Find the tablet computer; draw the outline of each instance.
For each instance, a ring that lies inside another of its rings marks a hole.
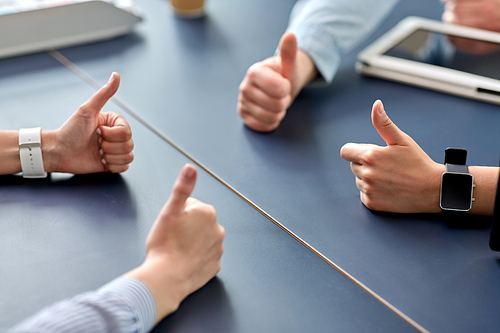
[[[388,79],[489,102],[500,104],[500,33],[443,23],[438,21],[417,17],[409,17],[401,21],[397,25],[366,48],[359,54],[356,66],[357,71],[363,74]]]

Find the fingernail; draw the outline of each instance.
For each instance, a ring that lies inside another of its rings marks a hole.
[[[98,143],[101,144],[102,142],[102,137],[99,137],[98,139]]]
[[[378,102],[380,105],[377,109],[377,110],[379,114],[379,115],[383,115],[385,112],[383,104],[381,100],[379,99],[374,102],[374,107]]]
[[[98,135],[102,135],[100,128],[97,128],[96,132]]]
[[[189,164],[186,164],[183,168],[182,175],[187,178],[189,179],[193,177],[194,175],[195,170],[194,167]]]
[[[110,77],[108,81],[108,83],[112,81],[114,77],[114,72],[113,72]]]
[[[107,163],[105,159],[104,158],[100,161],[104,164],[106,164]]]
[[[102,157],[103,154],[103,150],[101,149],[100,148],[99,152]]]

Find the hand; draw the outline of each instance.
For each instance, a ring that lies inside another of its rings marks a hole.
[[[268,58],[251,66],[241,84],[238,102],[238,112],[247,126],[256,131],[268,132],[277,128],[285,116],[288,108],[304,85],[318,74],[312,59],[303,51],[297,49],[297,41],[293,33],[285,33],[282,37],[279,46],[280,55]]]
[[[77,174],[91,173],[108,171],[116,173],[126,171],[133,159],[132,151],[133,147],[132,135],[130,127],[123,117],[113,112],[105,113],[100,112],[109,99],[115,94],[119,86],[120,78],[117,73],[113,73],[107,84],[102,87],[67,120],[59,130],[51,131],[42,131],[42,149],[44,153],[44,161],[46,172],[65,172]]]
[[[442,16],[443,22],[461,25],[476,28],[500,32],[500,0],[441,0],[445,5],[445,10]]]
[[[129,274],[143,281],[149,288],[154,296],[157,307],[157,322],[170,313],[176,310],[182,300],[190,294],[203,286],[218,273],[221,267],[220,259],[223,252],[223,240],[225,236],[224,228],[217,223],[215,209],[211,206],[189,197],[194,188],[196,180],[196,169],[190,165],[186,165],[182,170],[173,188],[170,198],[164,206],[151,230],[146,243],[147,257],[143,265]]]
[[[445,10],[442,16],[442,21],[446,23],[461,25],[475,28],[500,32],[500,0],[441,0],[445,5]],[[464,38],[449,36],[448,38],[453,45],[459,50],[465,52],[473,54],[488,54],[498,50],[498,46],[495,44]]]
[[[366,207],[373,210],[401,213],[429,213],[441,211],[439,204],[441,175],[445,170],[445,166],[434,162],[418,145],[412,138],[400,130],[389,118],[384,110],[382,102],[379,100],[374,103],[372,111],[372,123],[387,144],[386,148],[375,145],[347,143],[341,149],[340,153],[343,158],[351,162],[351,169],[355,176],[356,185],[360,191],[360,199]]]

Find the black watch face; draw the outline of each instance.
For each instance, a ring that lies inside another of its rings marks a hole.
[[[441,201],[441,209],[463,211],[469,211],[471,208],[471,203],[473,182],[473,178],[471,174],[449,173],[444,173],[442,176]]]

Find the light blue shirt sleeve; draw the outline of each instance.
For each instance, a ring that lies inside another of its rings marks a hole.
[[[307,53],[313,60],[321,76],[320,81],[331,82],[340,64],[342,56],[363,41],[390,12],[399,0],[298,0],[292,10],[287,31],[294,33],[298,41],[298,47]]]
[[[114,280],[94,292],[87,292],[53,304],[45,308],[25,320],[9,331],[18,333],[25,332],[70,332],[74,333],[93,332],[136,332],[141,333],[150,331],[154,326],[156,315],[156,308],[153,296],[145,284],[133,277],[121,277]]]

